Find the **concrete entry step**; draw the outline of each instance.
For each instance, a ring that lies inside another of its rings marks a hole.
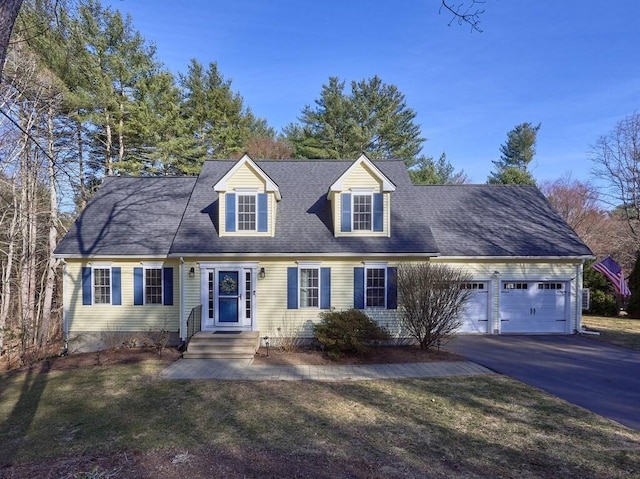
[[[183,355],[184,358],[197,359],[252,359],[259,346],[260,336],[258,331],[217,331],[215,332],[200,332],[191,337],[188,344],[187,349]]]

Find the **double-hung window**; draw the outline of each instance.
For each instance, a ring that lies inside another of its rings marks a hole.
[[[249,188],[238,190],[225,194],[225,217],[224,222],[226,233],[238,232],[247,233],[264,233],[269,231],[268,212],[269,199],[267,193],[261,193]]]
[[[300,279],[299,277],[300,294],[299,298],[300,304],[299,303],[300,308],[316,308],[319,306],[320,280],[320,271],[319,267],[301,267],[299,270]]]
[[[386,267],[372,267],[366,269],[365,304],[367,308],[386,308]]]
[[[145,274],[145,304],[163,304],[162,285],[162,268],[145,268],[144,272]]]
[[[256,231],[256,195],[252,194],[238,194],[237,199],[237,213],[238,231]]]
[[[162,263],[147,262],[142,264],[142,267],[134,267],[133,274],[134,305],[173,305],[173,267],[164,267]]]
[[[287,268],[287,309],[309,308],[328,309],[331,307],[331,269],[328,267],[321,267],[320,263],[312,262],[299,262],[297,267],[291,267]]]
[[[341,193],[340,197],[341,201],[341,223],[340,232],[384,232],[384,193],[357,191]]]
[[[354,267],[354,307],[357,309],[375,308],[380,309],[397,309],[397,286],[396,281],[397,271],[397,267],[387,267],[386,263],[365,263],[364,267]]]
[[[93,304],[111,304],[111,268],[101,268],[93,268]]]
[[[113,266],[109,263],[105,264],[95,263],[90,266],[82,267],[82,305],[121,305],[121,268]]]
[[[352,222],[354,231],[372,231],[372,196],[369,194],[354,194],[352,199],[353,203],[353,220]]]

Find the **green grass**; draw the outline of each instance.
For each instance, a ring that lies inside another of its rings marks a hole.
[[[589,335],[588,337],[627,348],[640,351],[640,320],[636,319],[604,317],[598,316],[583,316],[582,323],[588,330],[600,332],[600,336],[595,336]]]
[[[233,474],[234,468],[249,467],[245,457],[256,459],[263,472],[277,462],[280,474],[296,463],[297,476],[331,477],[322,468],[338,467],[337,471],[369,471],[355,477],[628,477],[640,474],[640,434],[515,381],[500,376],[332,383],[304,382],[244,382],[190,381],[172,382],[156,379],[163,365],[156,362],[64,371],[7,373],[0,376],[0,474],[5,465],[53,464],[81,457],[146,457],[153,454],[153,466],[146,464],[145,477],[170,476],[171,458],[206,456],[206,451],[215,451],[215,465],[229,477],[260,475],[258,471]],[[200,468],[191,477],[208,477]],[[135,477],[139,472],[111,476]],[[151,474],[150,467],[162,468]]]

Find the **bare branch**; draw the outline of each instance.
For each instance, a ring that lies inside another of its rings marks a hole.
[[[455,22],[459,25],[468,24],[472,31],[482,32],[480,25],[480,18],[484,13],[484,9],[479,8],[479,4],[484,4],[485,0],[472,0],[467,6],[465,2],[455,4],[448,0],[442,0],[439,13],[442,13],[443,9],[449,12],[453,16],[448,24],[450,26]]]

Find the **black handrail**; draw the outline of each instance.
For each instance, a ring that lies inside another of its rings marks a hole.
[[[187,335],[186,342],[188,343],[189,339],[196,333],[201,331],[202,306],[198,305],[192,309],[187,320]]]

